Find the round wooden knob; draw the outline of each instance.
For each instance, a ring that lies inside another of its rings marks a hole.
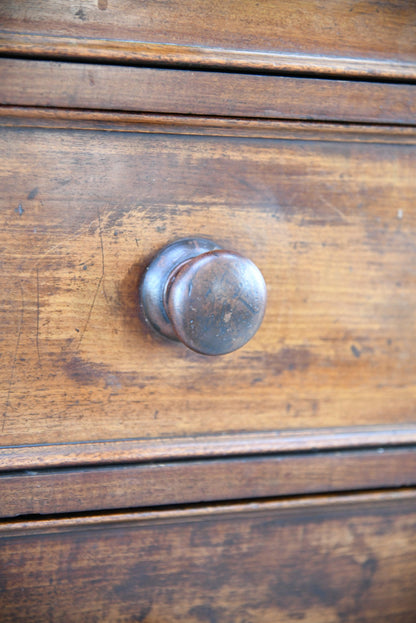
[[[266,301],[266,286],[261,273],[252,261],[238,254],[224,250],[211,241],[199,238],[193,239],[187,238],[169,245],[162,250],[147,268],[141,287],[141,305],[146,318],[157,332],[169,338],[179,340],[194,351],[207,355],[219,355],[231,352],[241,347],[256,333],[264,316]]]

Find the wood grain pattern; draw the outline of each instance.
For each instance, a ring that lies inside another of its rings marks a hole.
[[[230,459],[174,461],[161,463],[73,469],[19,471],[0,475],[0,517],[11,517],[21,515],[55,514],[179,504],[262,498],[291,495],[375,489],[416,485],[416,447],[406,448],[307,453],[301,454],[258,456]]]
[[[342,426],[411,424],[416,404],[415,320],[416,296],[414,265],[416,260],[414,199],[416,190],[414,146],[374,143],[280,140],[133,133],[5,128],[2,132],[1,244],[3,249],[2,382],[2,445],[9,445],[81,441]],[[138,320],[136,287],[149,259],[169,241],[192,234],[207,236],[253,259],[265,277],[270,302],[262,328],[244,350],[214,360],[195,355],[176,345],[156,340]]]
[[[1,105],[11,105],[144,112],[173,113],[185,115],[212,115],[217,116],[360,122],[414,125],[416,116],[416,85],[373,82],[298,78],[200,71],[173,70],[70,63],[39,62],[13,59],[0,59]]]
[[[179,64],[189,66],[295,72],[319,73],[347,76],[376,76],[399,79],[416,79],[416,10],[413,2],[398,0],[394,2],[329,0],[323,4],[317,0],[264,0],[260,3],[250,0],[229,0],[225,2],[197,0],[133,3],[126,0],[85,0],[80,4],[69,4],[60,0],[47,0],[40,3],[30,0],[23,3],[5,0],[0,4],[1,52],[55,58],[81,58],[97,61],[111,60],[121,63]]]
[[[414,492],[357,495],[183,510],[21,523],[0,524],[1,545],[0,602],[3,621],[60,620],[79,622],[104,621],[167,621],[245,623],[259,621],[274,623],[302,620],[312,623],[392,622],[413,623],[416,604],[415,586],[416,576],[416,502]]]

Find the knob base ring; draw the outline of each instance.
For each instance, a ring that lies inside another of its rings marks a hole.
[[[145,273],[140,290],[140,302],[142,311],[146,320],[155,331],[161,335],[172,340],[178,341],[177,337],[165,307],[166,288],[172,276],[181,264],[193,258],[208,252],[222,249],[212,241],[202,238],[183,238],[168,245],[152,260]]]

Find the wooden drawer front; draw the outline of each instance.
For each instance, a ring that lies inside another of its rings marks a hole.
[[[389,622],[413,623],[416,609],[416,505],[413,493],[385,494],[370,496],[354,496],[231,507],[33,522],[29,524],[3,524],[0,528],[0,603],[3,621],[63,621],[67,622],[120,621],[172,622],[176,621],[237,623],[261,621],[272,623],[300,620],[310,623],[334,622]]]
[[[286,138],[236,137],[182,134],[145,133],[131,123],[128,132],[49,128],[3,128],[1,134],[1,228],[2,268],[0,276],[2,297],[1,334],[2,441],[4,445],[281,429],[411,423],[416,407],[416,317],[416,214],[413,206],[416,193],[416,150],[413,144],[394,144],[394,133],[382,139],[364,135],[319,136],[319,131],[290,140],[290,126],[285,126]],[[268,288],[269,304],[261,330],[244,348],[226,357],[210,358],[197,355],[177,344],[163,341],[150,334],[138,317],[137,286],[150,258],[166,243],[193,234],[203,235],[251,258],[263,272]]]
[[[323,4],[317,0],[269,0],[258,3],[253,0],[230,0],[222,3],[191,0],[160,2],[153,0],[143,3],[129,2],[125,0],[85,0],[81,3],[68,3],[58,0],[18,3],[7,0],[0,5],[1,50],[6,53],[39,55],[71,58],[108,59],[124,62],[175,63],[186,65],[265,69],[281,71],[315,72],[328,74],[414,78],[416,74],[416,9],[414,3],[404,0],[380,3],[368,0],[357,3],[353,0],[329,0]]]

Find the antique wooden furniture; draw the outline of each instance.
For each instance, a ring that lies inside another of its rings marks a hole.
[[[416,613],[416,6],[411,2],[295,1],[157,2],[136,3],[125,0],[10,2],[0,3],[0,211],[1,286],[0,609],[2,621],[282,622],[415,622]],[[148,308],[142,292],[152,262],[166,246],[184,239],[202,239],[203,259],[182,258],[186,263],[163,264],[163,278],[157,286],[158,320]],[[243,293],[239,271],[249,265],[265,278],[256,277]],[[190,346],[159,335],[167,331]],[[193,351],[232,352],[215,357]]]

